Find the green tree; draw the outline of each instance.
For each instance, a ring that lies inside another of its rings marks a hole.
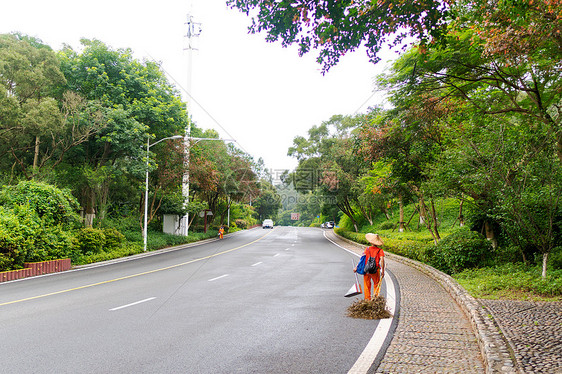
[[[114,50],[98,40],[81,40],[84,47],[81,52],[76,52],[68,47],[59,52],[62,70],[66,76],[68,89],[77,93],[90,102],[99,102],[106,122],[105,127],[72,152],[66,160],[67,164],[76,170],[75,187],[78,191],[82,205],[90,218],[97,210],[102,217],[110,199],[112,179],[121,178],[138,187],[129,191],[135,195],[127,196],[128,200],[141,201],[141,186],[144,176],[146,161],[146,142],[148,138],[159,139],[183,132],[187,122],[187,115],[179,94],[167,81],[159,66],[155,63],[135,60],[130,50]]]
[[[58,87],[65,83],[65,79],[59,68],[59,63],[54,52],[38,39],[16,34],[5,34],[0,36],[0,132],[1,140],[0,152],[4,155],[9,155],[9,160],[12,164],[17,165],[26,178],[32,178],[39,173],[40,166],[48,159],[55,145],[64,132],[63,120],[55,94]]]

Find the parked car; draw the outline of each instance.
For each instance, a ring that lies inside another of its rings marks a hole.
[[[268,228],[273,229],[273,221],[270,219],[266,219],[263,221],[262,228],[264,229]]]

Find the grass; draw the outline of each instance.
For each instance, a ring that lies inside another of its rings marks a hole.
[[[540,267],[528,267],[522,264],[515,264],[510,263],[497,266],[475,269],[468,269],[452,276],[475,298],[492,299],[526,300],[543,301],[562,301],[562,270],[549,270],[547,279],[542,279]]]

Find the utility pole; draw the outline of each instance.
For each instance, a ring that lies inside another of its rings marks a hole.
[[[188,94],[192,97],[191,87],[192,79],[193,51],[198,49],[194,47],[194,38],[199,37],[201,33],[201,23],[194,22],[192,15],[188,13],[187,18],[187,46],[186,48],[188,55],[187,86],[186,87]],[[182,181],[182,191],[185,206],[187,207],[189,203],[189,181],[190,177],[189,172],[190,145],[191,135],[191,99],[187,99],[187,103],[188,121],[184,138],[185,156],[185,172]],[[186,213],[186,215],[180,219],[178,235],[188,236],[189,230],[189,213]]]

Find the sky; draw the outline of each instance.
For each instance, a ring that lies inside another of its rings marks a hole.
[[[264,34],[252,35],[247,32],[251,19],[237,10],[228,8],[225,0],[101,0],[91,1],[69,0],[1,0],[0,33],[17,31],[39,38],[56,50],[66,44],[79,51],[81,38],[98,39],[114,48],[131,48],[136,58],[155,60],[159,62],[173,84],[181,90],[190,90],[190,95],[182,93],[194,122],[202,129],[214,129],[225,139],[234,138],[238,147],[250,154],[257,160],[262,157],[266,167],[276,175],[282,170],[296,168],[297,160],[286,155],[296,135],[306,136],[308,129],[325,121],[335,114],[351,115],[365,112],[369,106],[384,104],[384,94],[374,91],[374,78],[384,71],[385,62],[375,65],[371,63],[363,50],[345,55],[338,65],[323,76],[314,51],[300,58],[295,47],[283,48],[280,43],[266,43]],[[188,14],[192,15],[194,22],[201,23],[201,35],[192,39],[194,48],[190,65],[186,23]],[[388,53],[383,59],[387,61],[395,55]]]

